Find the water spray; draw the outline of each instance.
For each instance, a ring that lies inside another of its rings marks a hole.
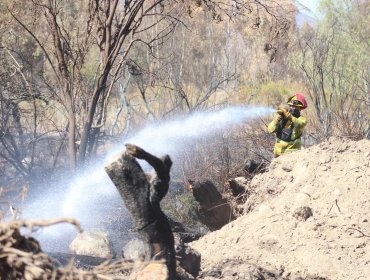
[[[122,225],[127,227],[131,226],[129,217],[117,190],[104,171],[104,167],[107,161],[115,154],[122,151],[125,143],[131,143],[141,147],[150,153],[157,155],[169,154],[173,159],[184,145],[184,141],[188,142],[202,137],[206,137],[220,130],[249,121],[253,119],[260,118],[272,113],[274,109],[263,107],[229,107],[218,111],[206,112],[197,112],[193,114],[171,120],[149,124],[141,130],[123,139],[121,143],[110,150],[104,160],[95,163],[69,182],[58,185],[54,185],[39,194],[30,201],[25,200],[24,219],[48,219],[62,217],[71,217],[77,219],[84,229],[102,228],[103,223],[112,212],[119,212]],[[60,239],[69,244],[76,232],[71,233],[72,227],[60,225],[44,228],[36,236],[47,251],[67,251],[68,245],[64,244]],[[69,240],[65,237],[70,235]]]

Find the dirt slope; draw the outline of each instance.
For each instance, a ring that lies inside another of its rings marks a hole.
[[[254,191],[245,206],[250,212],[219,230],[211,233],[190,245],[202,254],[202,270],[209,271],[216,266],[221,267],[218,277],[207,276],[202,279],[253,279],[240,274],[244,266],[254,264],[277,273],[275,278],[284,279],[335,279],[370,279],[370,140],[363,140],[356,142],[344,139],[332,138],[327,141],[312,147],[274,159],[267,173],[257,175],[252,181],[250,186]],[[228,263],[234,263],[233,273],[226,273]],[[310,208],[313,215],[305,220],[304,214],[310,215]]]

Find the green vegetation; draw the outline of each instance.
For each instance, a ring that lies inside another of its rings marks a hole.
[[[335,135],[357,138],[370,138],[369,59],[369,1],[355,0],[322,0],[321,7],[324,16],[314,24],[298,26],[295,21],[297,11],[293,1],[271,1],[267,11],[259,1],[253,2],[248,1],[237,7],[232,6],[233,1],[222,1],[225,5],[216,6],[213,1],[180,1],[174,6],[173,1],[131,1],[129,5],[123,1],[16,1],[4,0],[0,5],[0,104],[1,108],[0,165],[4,180],[20,175],[27,180],[43,172],[47,174],[68,168],[72,171],[95,157],[102,147],[143,125],[147,120],[158,120],[201,110],[211,110],[232,104],[278,106],[296,91],[302,92],[308,98],[309,106],[305,113],[309,119],[307,130],[311,143]],[[266,133],[267,118],[251,125],[247,124],[235,132],[230,131],[214,139],[214,143],[195,145],[200,149],[188,152],[199,156],[185,159],[183,169],[185,176],[201,175],[218,180],[220,188],[229,176],[239,174],[244,160],[248,157],[270,158],[273,137]],[[41,152],[44,146],[49,152]]]
[[[307,87],[315,113],[315,130],[325,137],[338,134],[357,138],[368,137],[370,132],[368,123],[369,111],[369,67],[370,63],[369,48],[370,41],[368,12],[369,8],[369,1],[334,1],[326,0],[321,2],[321,7],[325,16],[315,27],[305,26],[300,30],[298,39],[299,50],[291,55],[293,67],[302,72],[303,80]]]

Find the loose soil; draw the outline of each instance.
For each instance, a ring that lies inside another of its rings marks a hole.
[[[217,231],[213,232],[190,244],[195,249],[202,255],[202,275],[197,279],[352,279],[370,279],[370,140],[352,141],[347,139],[331,138],[329,140],[312,147],[276,158],[271,162],[268,172],[255,176],[248,187],[252,193],[245,204],[246,214]]]

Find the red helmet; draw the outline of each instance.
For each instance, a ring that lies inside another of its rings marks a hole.
[[[303,109],[307,108],[307,102],[304,97],[301,93],[295,93],[295,95],[288,98],[287,103],[287,104],[292,106],[301,107],[301,109]]]

